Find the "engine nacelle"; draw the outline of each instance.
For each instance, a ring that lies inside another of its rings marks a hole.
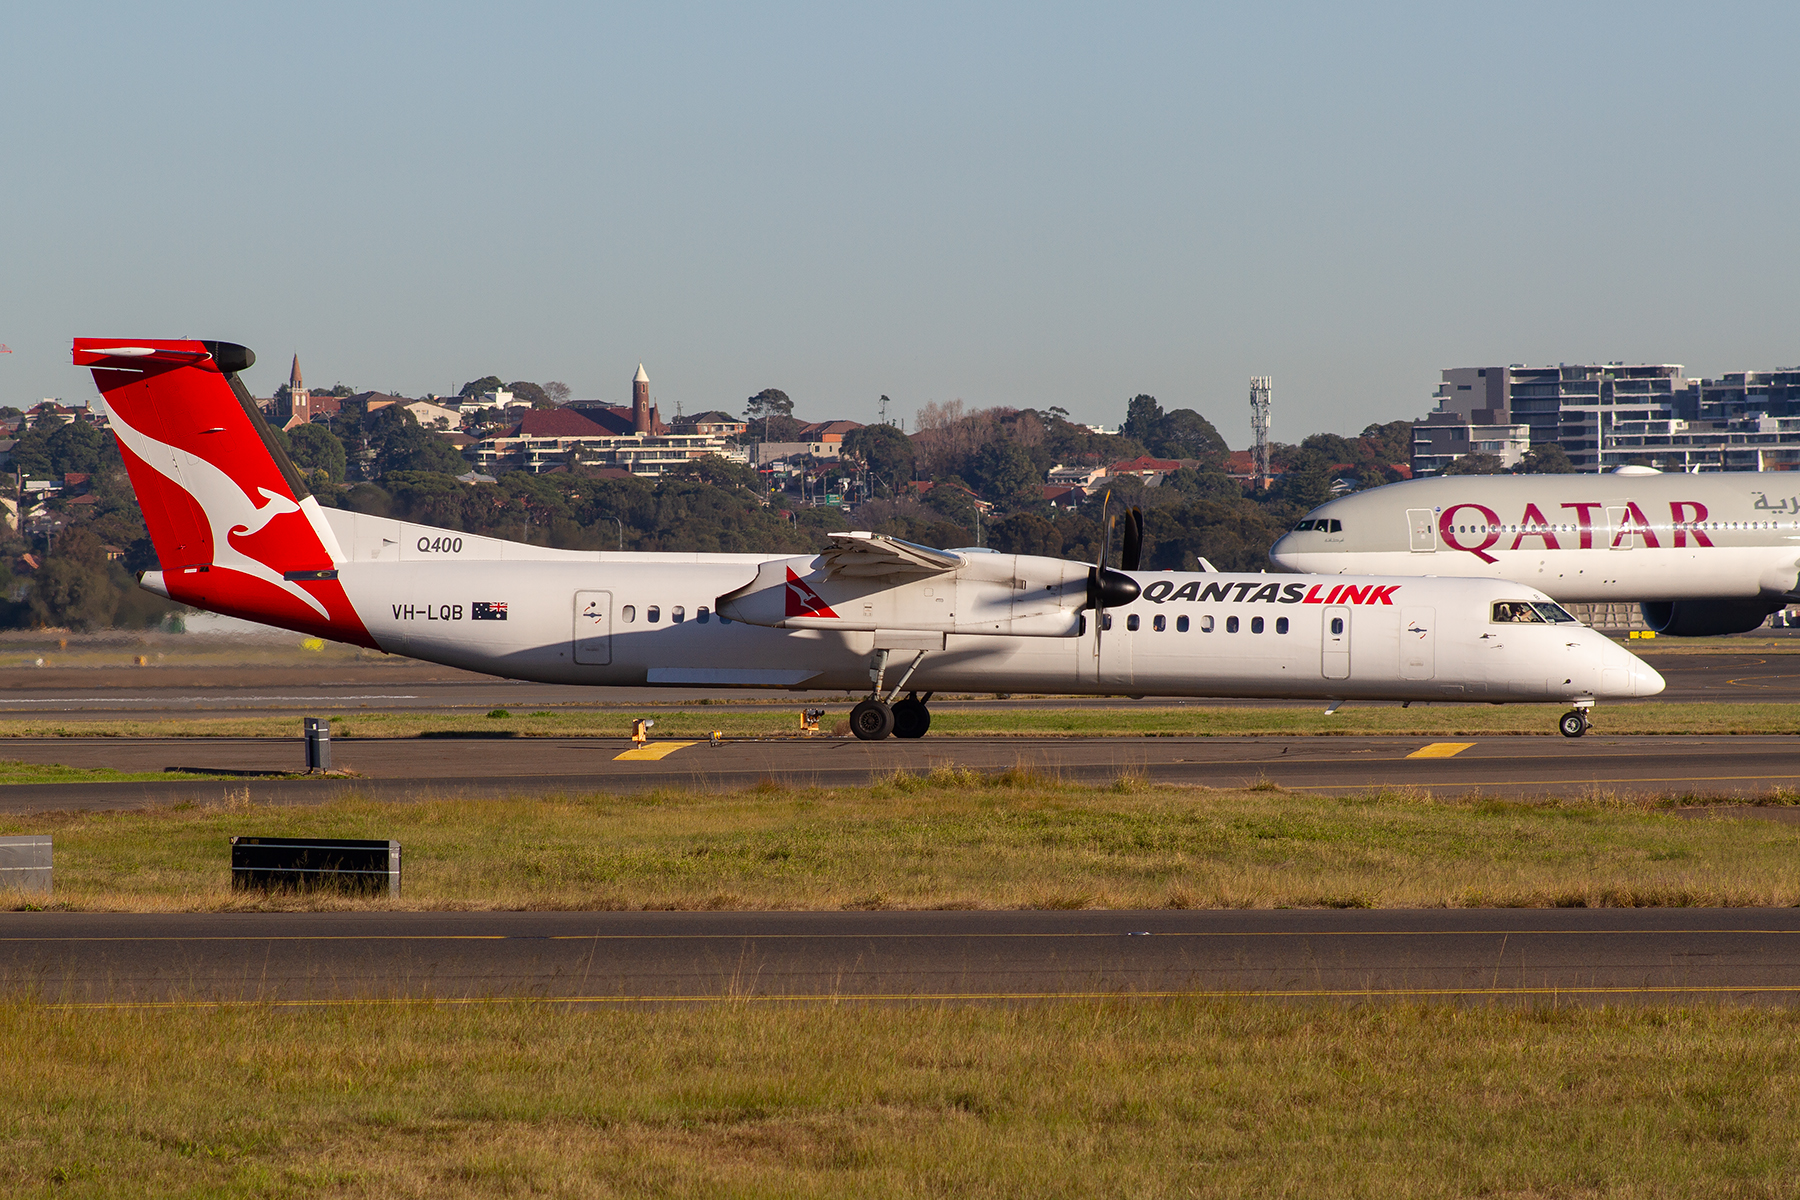
[[[1723,600],[1706,599],[1652,602],[1640,602],[1640,610],[1647,625],[1658,634],[1681,637],[1713,636],[1746,632],[1757,629],[1772,613],[1785,606],[1780,600],[1753,599]]]

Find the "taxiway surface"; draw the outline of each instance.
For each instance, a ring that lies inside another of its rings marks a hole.
[[[1731,910],[1510,910],[779,913],[664,913],[0,914],[0,993],[72,1005],[237,1002],[284,1004],[421,999],[460,1003],[511,998],[584,1004],[860,1000],[1003,1001],[1139,996],[1256,997],[1322,1000],[1409,998],[1602,1003],[1728,999],[1789,1003],[1800,997],[1800,911]]]
[[[380,798],[634,791],[671,786],[718,790],[753,786],[766,779],[799,786],[861,786],[898,770],[922,773],[944,765],[991,773],[1022,766],[1074,782],[1109,783],[1125,775],[1159,783],[1235,788],[1271,784],[1296,791],[1330,794],[1414,787],[1445,795],[1692,794],[1696,796],[1755,796],[1779,788],[1800,789],[1800,739],[1778,736],[1587,737],[1573,741],[1555,735],[1498,737],[931,738],[870,743],[838,738],[653,743],[652,758],[617,738],[504,738],[342,739],[334,742],[334,763],[359,772],[356,778],[269,778],[300,767],[299,739],[6,739],[0,752],[13,760],[142,772],[178,769],[232,775],[225,781],[17,784],[0,788],[0,812],[110,809],[245,796],[261,803],[314,803],[349,792]]]

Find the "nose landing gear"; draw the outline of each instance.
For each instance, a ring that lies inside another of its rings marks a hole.
[[[1592,727],[1589,715],[1593,702],[1584,703],[1577,701],[1577,706],[1566,713],[1559,720],[1558,729],[1565,738],[1580,738]]]

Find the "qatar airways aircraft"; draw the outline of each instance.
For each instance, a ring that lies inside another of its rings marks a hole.
[[[1224,697],[1422,700],[1571,703],[1560,730],[1579,737],[1595,700],[1660,693],[1663,679],[1628,651],[1580,624],[1534,588],[1487,580],[1138,573],[1055,559],[972,550],[941,551],[870,533],[835,534],[824,554],[795,556],[561,551],[323,507],[309,494],[236,374],[255,360],[247,348],[225,342],[76,339],[74,363],[92,368],[161,564],[141,577],[143,587],[186,604],[315,635],[500,676],[561,684],[866,690],[850,721],[863,740],[925,734],[931,695],[941,689]]]
[[[1272,547],[1271,559],[1281,567],[1298,572],[1487,577],[1527,583],[1564,602],[1638,602],[1650,629],[1679,637],[1748,632],[1800,594],[1800,475],[1737,473],[1665,474],[1645,467],[1624,467],[1604,475],[1444,476],[1392,484],[1336,499],[1312,511]]]

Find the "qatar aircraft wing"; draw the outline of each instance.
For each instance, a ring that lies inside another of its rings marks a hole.
[[[850,720],[857,737],[922,736],[930,725],[929,698],[939,690],[1198,696],[1570,703],[1560,729],[1577,737],[1597,699],[1657,694],[1662,678],[1623,648],[1575,622],[1535,587],[1483,579],[1372,578],[1121,572],[1057,559],[974,550],[942,551],[872,534],[840,535],[816,556],[563,551],[322,506],[310,495],[236,374],[255,360],[247,348],[226,342],[76,339],[74,361],[91,368],[161,563],[141,584],[181,603],[307,633],[509,678],[601,686],[697,686],[864,690]]]
[[[1756,629],[1770,613],[1800,598],[1800,478],[1777,473],[1665,474],[1641,467],[1601,475],[1443,476],[1397,483],[1335,499],[1314,510],[1274,544],[1270,557],[1278,566],[1298,572],[1488,577],[1529,584],[1562,602],[1639,602],[1648,625],[1659,632],[1692,637]]]

